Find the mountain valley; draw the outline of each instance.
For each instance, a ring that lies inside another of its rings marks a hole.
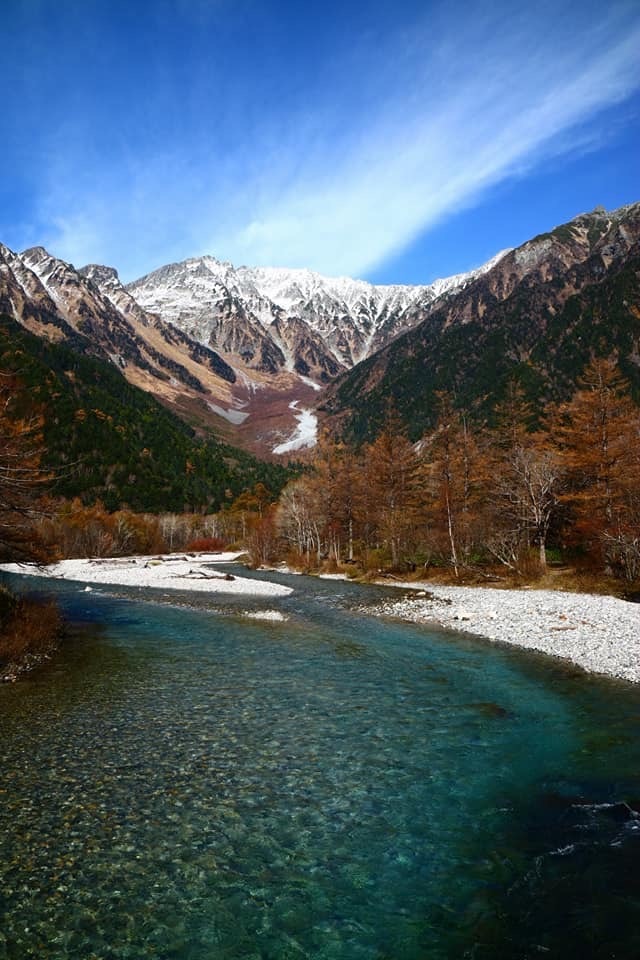
[[[380,286],[345,278],[330,279],[308,270],[238,267],[205,255],[165,266],[125,286],[114,268],[92,264],[78,270],[38,246],[17,254],[0,244],[0,311],[40,338],[111,364],[130,384],[150,394],[202,436],[212,434],[264,457],[297,455],[313,443],[319,422],[359,440],[374,436],[391,401],[415,439],[432,423],[436,391],[449,391],[456,405],[485,418],[511,378],[519,381],[538,412],[547,400],[564,397],[591,356],[617,354],[624,371],[636,386],[640,381],[640,301],[638,284],[640,203],[610,213],[598,209],[497,256],[475,271],[420,286]]]

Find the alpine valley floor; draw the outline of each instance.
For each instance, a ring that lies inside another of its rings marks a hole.
[[[367,612],[412,622],[439,626],[563,658],[590,672],[640,683],[640,605],[609,596],[547,590],[444,586],[405,583],[394,585],[403,590],[401,598],[382,601]],[[238,553],[189,555],[181,554],[166,556],[81,560],[67,560],[45,567],[12,564],[0,567],[7,572],[36,575],[86,583],[173,590],[277,599],[295,592],[295,577],[289,586],[263,578],[257,579],[241,567],[233,575],[216,569],[216,564],[227,564],[237,558]]]

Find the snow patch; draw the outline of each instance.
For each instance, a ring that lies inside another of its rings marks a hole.
[[[295,431],[289,439],[273,448],[273,453],[277,455],[287,453],[292,451],[315,446],[317,442],[318,417],[309,409],[304,408],[295,414],[298,425]],[[289,408],[293,410],[297,409],[298,401],[294,400],[289,404]]]
[[[237,370],[236,372],[239,383],[249,392],[253,394],[261,390],[265,389],[265,385],[251,378],[243,371]]]
[[[225,409],[213,403],[209,402],[208,407],[215,413],[221,416],[229,422],[238,425],[243,423],[249,415],[248,413],[233,409]]]
[[[304,383],[309,386],[313,389],[318,392],[322,390],[322,386],[318,384],[310,378],[300,375],[300,380]]]

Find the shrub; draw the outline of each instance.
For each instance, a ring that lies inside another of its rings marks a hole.
[[[190,541],[185,548],[186,551],[201,552],[216,552],[226,549],[226,542],[220,537],[203,537]]]
[[[363,552],[362,561],[362,566],[365,573],[378,573],[383,571],[387,568],[391,561],[391,556],[390,551],[386,548],[375,548],[373,549],[367,549]]]
[[[301,552],[294,548],[291,548],[285,555],[284,561],[288,568],[299,572],[309,572],[311,566],[309,556],[305,553]]]
[[[11,678],[35,665],[51,654],[55,648],[62,629],[62,622],[58,608],[54,602],[42,602],[18,598],[2,590],[2,614],[0,642],[0,673]]]

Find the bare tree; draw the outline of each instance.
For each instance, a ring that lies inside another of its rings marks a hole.
[[[485,492],[487,467],[486,458],[475,434],[469,427],[466,417],[455,409],[448,394],[442,392],[437,395],[439,416],[435,429],[420,442],[426,493],[424,513],[430,523],[431,533],[439,551],[447,560],[458,578],[461,566],[466,565],[480,537],[484,534],[482,500]]]
[[[560,488],[563,473],[560,455],[546,443],[542,434],[525,436],[506,452],[497,466],[493,489],[493,502],[495,510],[495,532],[492,552],[508,566],[514,566],[513,561],[521,552],[522,546],[537,545],[540,566],[543,571],[546,567],[546,547],[550,526],[558,507]]]
[[[320,532],[322,525],[322,520],[313,483],[306,477],[288,483],[281,495],[276,516],[276,524],[282,535],[299,554],[306,555],[307,563],[311,561],[312,553],[319,559],[321,552],[321,539]]]

